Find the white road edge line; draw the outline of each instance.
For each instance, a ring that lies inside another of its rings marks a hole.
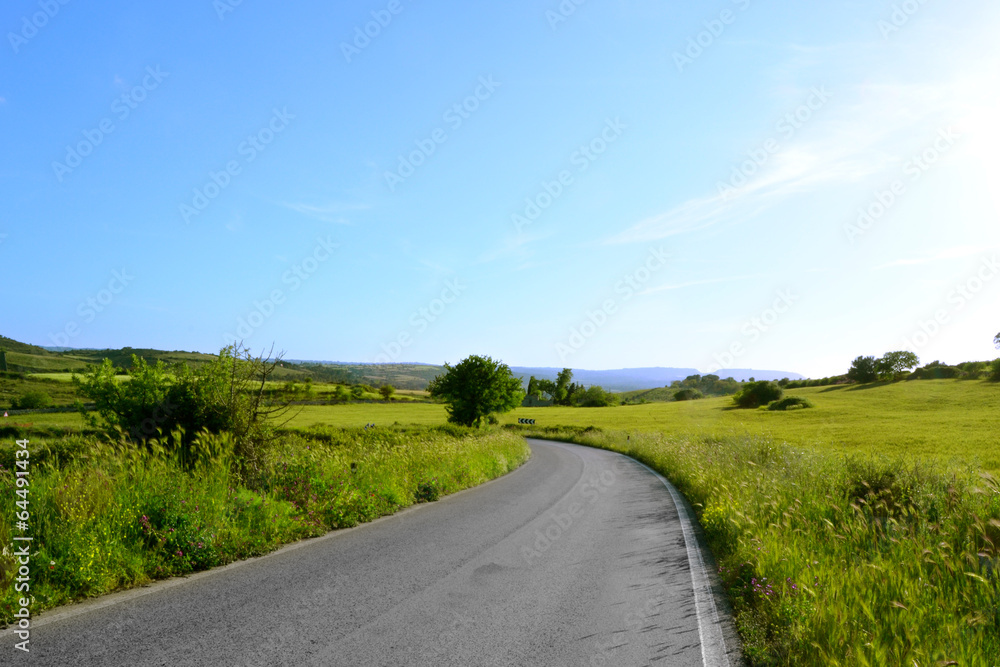
[[[729,667],[730,663],[728,659],[724,637],[721,630],[719,618],[703,560],[697,545],[690,514],[686,502],[672,484],[659,473],[643,463],[629,456],[620,454],[644,468],[657,477],[669,491],[678,512],[689,560],[704,667]]]

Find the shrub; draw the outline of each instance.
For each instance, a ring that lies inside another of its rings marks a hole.
[[[809,408],[814,407],[813,403],[803,397],[789,396],[772,402],[768,405],[768,409],[772,411],[785,411],[791,409]]]
[[[977,361],[975,362],[966,362],[958,364],[956,366],[966,374],[965,378],[976,379],[980,377],[989,370],[989,362],[981,361]]]
[[[929,379],[941,379],[960,378],[965,376],[965,372],[959,367],[945,365],[938,362],[934,362],[916,370],[908,376],[908,380]]]
[[[233,439],[233,461],[241,477],[261,467],[267,445],[273,436],[272,421],[286,410],[287,404],[274,405],[265,402],[263,389],[280,361],[280,356],[274,359],[252,356],[246,348],[235,344],[222,349],[217,358],[193,371],[181,363],[174,367],[171,375],[161,360],[150,366],[141,356],[133,355],[128,381],[120,381],[113,363],[108,358],[81,378],[73,376],[79,392],[94,401],[107,430],[112,437],[126,436],[148,447],[157,439],[169,449],[177,449],[187,462],[197,459],[196,442],[201,433],[230,433]]]
[[[415,501],[419,503],[426,502],[433,502],[438,500],[441,494],[439,483],[436,477],[432,479],[420,482],[415,493]]]
[[[740,408],[755,408],[778,400],[782,398],[783,392],[782,388],[775,382],[770,381],[748,382],[734,397],[734,403]]]
[[[993,381],[1000,381],[1000,357],[990,363],[989,370],[989,379]]]
[[[617,403],[616,399],[613,393],[605,391],[602,387],[595,385],[583,391],[577,393],[574,397],[576,404],[582,407],[606,407],[614,405]]]
[[[675,401],[682,401],[695,400],[703,398],[703,393],[697,389],[688,388],[686,389],[682,389],[674,393],[673,397]]]
[[[15,409],[42,409],[50,406],[52,402],[51,398],[46,392],[39,390],[29,390],[22,394],[21,397],[12,401],[12,407]]]

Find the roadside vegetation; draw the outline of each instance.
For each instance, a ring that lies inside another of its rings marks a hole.
[[[198,457],[194,464],[164,442],[151,440],[146,448],[93,435],[31,438],[31,532],[33,536],[32,609],[38,610],[266,553],[286,543],[370,521],[418,502],[429,501],[507,473],[527,460],[529,450],[521,437],[494,429],[479,431],[452,426],[362,429],[321,428],[278,432],[255,474],[241,479],[230,435],[206,436],[197,442]],[[15,522],[13,501],[0,506],[0,622],[10,623],[17,598],[12,582],[17,568],[9,547]],[[14,441],[6,432],[0,450],[0,497],[14,499]]]
[[[26,504],[32,544],[31,607],[36,611],[74,600],[204,569],[267,552],[289,542],[369,521],[417,502],[426,502],[505,474],[525,462],[531,452],[521,437],[498,429],[473,429],[450,425],[402,426],[290,428],[295,406],[267,391],[281,360],[254,356],[241,347],[228,347],[213,359],[192,367],[150,363],[136,354],[125,375],[109,359],[75,379],[76,390],[93,405],[77,414],[31,415],[83,421],[82,428],[18,424],[8,419],[0,427],[0,496],[9,500],[0,506],[0,623],[10,623],[24,593],[14,591],[17,563],[12,547],[17,518],[15,465],[18,439],[29,438],[30,492]],[[374,405],[389,407],[395,393],[384,386]]]

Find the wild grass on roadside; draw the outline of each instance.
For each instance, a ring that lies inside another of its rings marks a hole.
[[[32,541],[30,590],[33,612],[75,599],[96,595],[174,575],[184,574],[271,551],[284,543],[371,520],[407,506],[479,484],[516,468],[528,458],[529,449],[521,437],[498,430],[480,432],[455,427],[413,428],[323,429],[280,434],[261,473],[241,486],[231,474],[226,438],[218,435],[203,443],[201,460],[189,473],[177,459],[155,446],[149,450],[79,435],[31,440],[30,531]],[[12,552],[15,518],[14,450],[10,441],[0,445],[0,624],[11,622],[19,594],[13,586],[16,568]]]
[[[620,451],[646,463],[668,477],[695,507],[732,603],[747,657],[755,665],[996,665],[1000,649],[1000,486],[993,477],[975,471],[870,455],[846,455],[805,452],[757,435],[696,438],[617,432],[547,429],[537,435]]]

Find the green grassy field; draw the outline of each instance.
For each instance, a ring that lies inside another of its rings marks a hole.
[[[301,406],[293,408],[291,412],[292,418],[287,427],[296,429],[309,428],[318,425],[340,427],[362,427],[366,424],[373,423],[379,426],[387,426],[395,424],[442,425],[446,423],[447,417],[444,404],[415,402],[411,403],[353,403],[329,406]]]
[[[690,435],[720,435],[743,433],[767,436],[775,440],[821,451],[847,453],[876,452],[930,458],[946,462],[953,459],[981,464],[987,471],[1000,471],[1000,450],[997,446],[1000,429],[1000,384],[983,381],[943,380],[923,380],[861,387],[845,386],[800,388],[785,394],[806,397],[815,404],[815,408],[783,412],[732,409],[732,398],[726,397],[692,401],[603,408],[522,408],[504,416],[504,423],[516,423],[519,417],[534,418],[538,426],[566,425]]]

